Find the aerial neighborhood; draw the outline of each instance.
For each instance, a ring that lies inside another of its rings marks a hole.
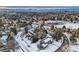
[[[51,11],[53,12],[6,12],[0,13],[0,51],[3,52],[78,52],[79,50],[79,12],[66,12],[68,11],[63,12],[59,11],[60,12],[55,12]]]

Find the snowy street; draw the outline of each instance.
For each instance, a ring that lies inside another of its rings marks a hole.
[[[15,51],[18,52],[30,52],[39,51],[39,52],[43,51],[50,52],[54,52],[57,48],[58,50],[58,46],[59,48],[61,44],[61,40],[58,42],[55,41],[51,44],[45,49],[44,50],[40,50],[37,48],[37,44],[39,43],[33,44],[31,44],[29,40],[25,39],[22,40],[22,38],[20,36],[22,32],[19,32],[15,38],[17,42],[20,47],[20,48]],[[31,47],[28,47],[28,43],[30,46]]]

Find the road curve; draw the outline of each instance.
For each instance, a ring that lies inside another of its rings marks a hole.
[[[65,38],[63,39],[63,43],[62,44],[55,52],[68,52],[69,44],[69,43],[68,39],[65,39],[66,37],[67,38],[65,35],[64,36]]]

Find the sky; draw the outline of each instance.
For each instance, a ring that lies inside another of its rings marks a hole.
[[[78,6],[79,4],[79,0],[0,0],[0,6]]]

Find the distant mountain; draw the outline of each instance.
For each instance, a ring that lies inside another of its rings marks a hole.
[[[79,12],[79,6],[3,6],[1,7],[0,8],[0,12]]]

